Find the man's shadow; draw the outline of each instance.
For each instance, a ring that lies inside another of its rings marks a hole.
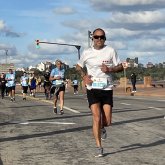
[[[165,144],[165,139],[162,139],[151,143],[145,144],[137,143],[125,146],[120,147],[123,149],[120,150],[108,153],[105,153],[104,156],[111,155],[116,153],[125,152],[126,151],[138,149],[151,147],[159,145],[161,145]]]

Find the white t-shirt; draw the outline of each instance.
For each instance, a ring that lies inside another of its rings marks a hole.
[[[83,51],[82,56],[81,54],[80,60],[76,63],[83,68],[85,66],[86,66],[88,75],[91,75],[93,79],[97,79],[101,78],[104,81],[106,78],[108,82],[107,85],[102,89],[105,90],[112,90],[113,84],[112,78],[112,74],[110,73],[105,73],[101,71],[101,67],[102,63],[104,63],[109,67],[114,66],[118,66],[116,65],[120,64],[120,60],[116,52],[112,47],[108,46],[105,45],[104,48],[103,48],[99,50],[94,49],[93,47]],[[87,85],[87,89],[89,89],[94,88],[91,86]]]

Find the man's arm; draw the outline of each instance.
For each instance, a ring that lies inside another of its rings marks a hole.
[[[76,65],[76,69],[80,74],[83,80],[84,84],[89,85],[91,85],[93,81],[91,80],[91,76],[87,74],[87,73],[86,69],[81,67],[82,66]]]
[[[77,64],[76,67],[77,72],[78,71],[82,78],[83,80],[84,76],[86,76],[86,72],[85,69],[84,69],[80,66]]]
[[[122,64],[118,64],[117,66],[112,67],[108,67],[104,64],[102,64],[101,69],[102,72],[107,73],[113,72],[114,73],[123,71],[124,69]]]

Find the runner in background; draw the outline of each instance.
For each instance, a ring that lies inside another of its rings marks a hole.
[[[43,88],[44,86],[44,91],[46,98],[46,100],[51,99],[51,95],[50,91],[51,87],[51,81],[49,80],[50,74],[49,70],[48,69],[44,75],[44,83]]]
[[[26,73],[27,72],[23,72],[23,76],[21,76],[21,80],[20,78],[22,88],[23,100],[26,100],[27,90],[28,92],[28,86],[29,78]]]
[[[40,92],[42,89],[42,81],[40,75],[37,80],[38,84],[38,88]]]
[[[1,73],[0,78],[0,82],[1,96],[2,100],[3,99],[5,94],[6,86],[5,74],[3,73]]]
[[[74,94],[78,94],[78,79],[77,81],[76,76],[72,82],[73,87],[74,91]]]
[[[8,86],[8,90],[11,102],[15,101],[15,85],[16,87],[15,73],[12,69],[9,69],[9,73],[6,74],[5,79],[7,82]]]
[[[37,79],[34,74],[33,72],[32,77],[30,81],[30,86],[31,96],[35,97],[36,93]]]
[[[64,78],[65,70],[62,66],[62,61],[58,60],[56,60],[55,65],[56,63],[56,68],[52,69],[49,80],[52,82],[52,88],[55,88],[54,101],[54,113],[57,114],[57,102],[59,96],[60,106],[60,114],[63,115],[64,113],[63,109],[64,103],[64,97],[65,89]]]

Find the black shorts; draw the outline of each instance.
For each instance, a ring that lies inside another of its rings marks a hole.
[[[64,91],[65,93],[65,85],[64,85],[60,87],[59,88],[54,86],[51,87],[51,94],[54,94],[54,92],[57,97],[58,96],[60,91]],[[57,92],[56,91],[57,89]],[[55,92],[56,92],[56,93],[55,93]]]
[[[28,87],[29,86],[22,86],[23,92],[23,93],[27,93]]]
[[[112,106],[113,108],[113,90],[106,90],[94,89],[88,90],[87,88],[87,95],[89,106],[89,108],[92,104],[99,103],[102,105],[107,104]]]
[[[9,91],[15,90],[15,86],[11,86],[13,87],[8,87],[8,91],[11,92]]]

